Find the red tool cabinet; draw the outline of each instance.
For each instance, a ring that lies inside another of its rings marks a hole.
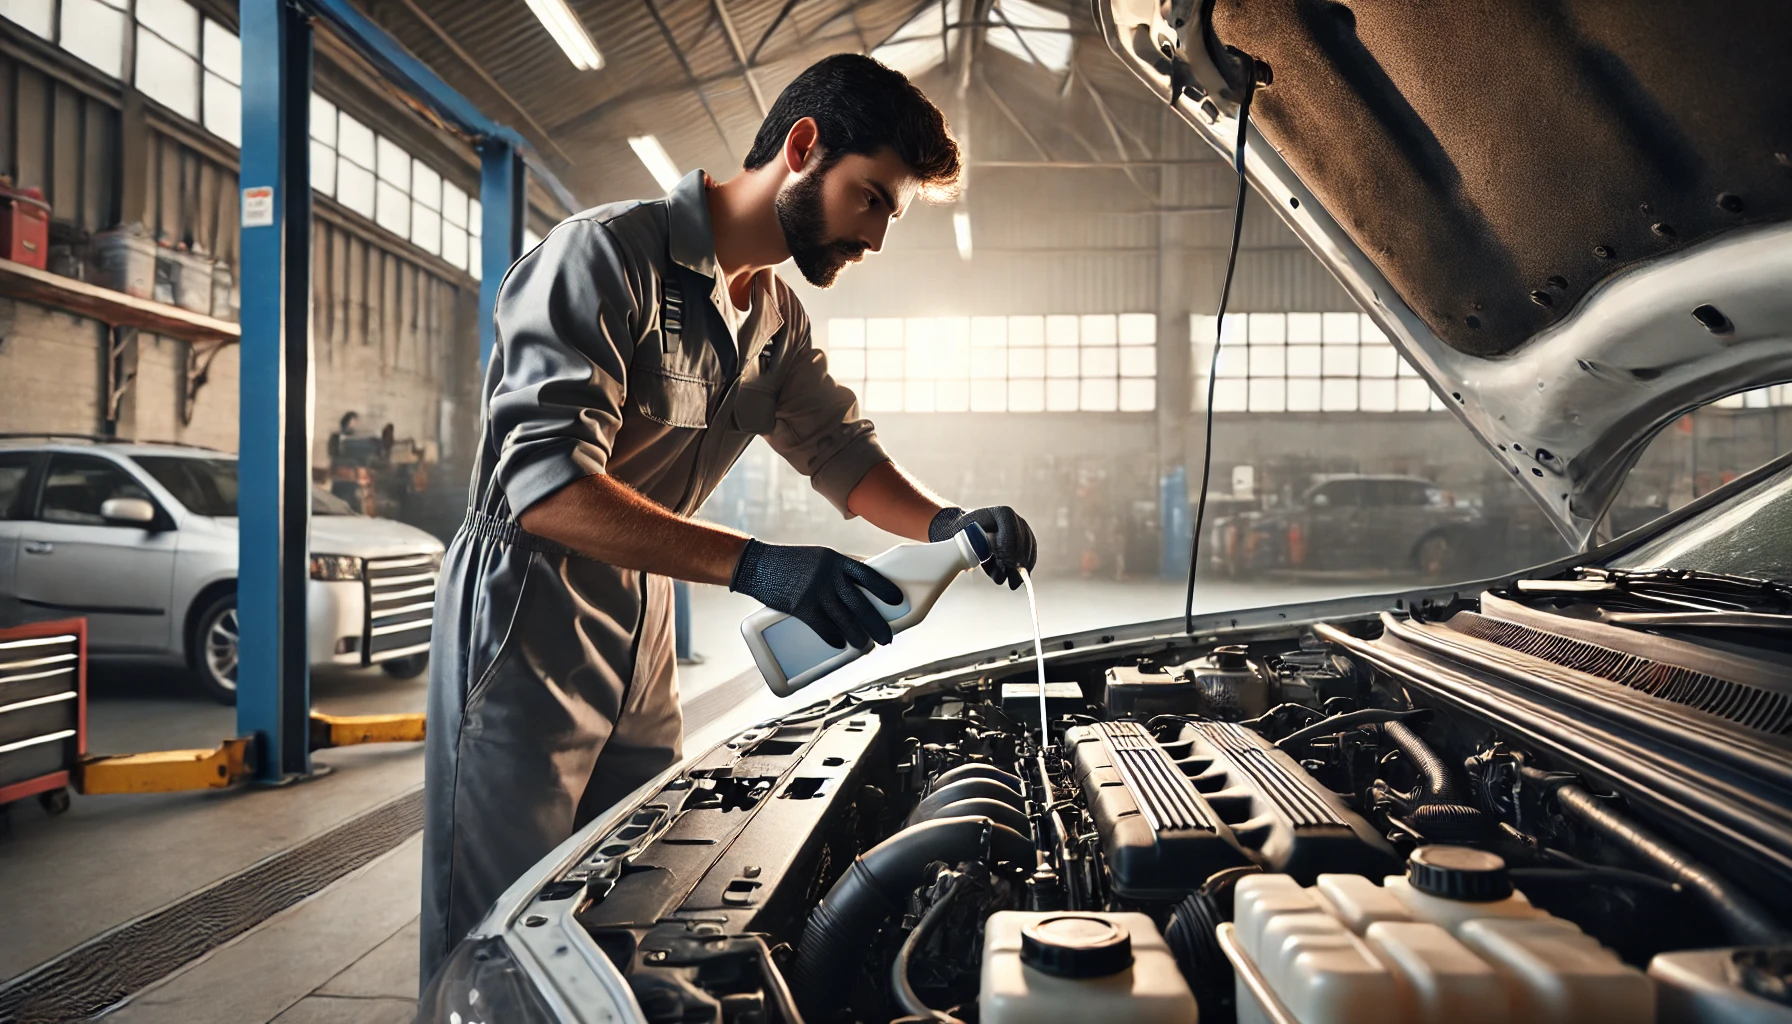
[[[0,806],[35,795],[52,814],[67,809],[72,773],[86,749],[86,620],[76,619],[37,623],[0,630]]]

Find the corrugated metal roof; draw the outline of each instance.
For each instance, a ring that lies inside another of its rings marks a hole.
[[[962,95],[948,66],[938,66],[914,79],[946,112],[970,159],[966,196],[978,257],[969,267],[957,259],[950,210],[917,209],[892,231],[890,251],[845,275],[834,292],[803,291],[817,313],[984,312],[1109,312],[1157,309],[1159,239],[1188,250],[1189,299],[1198,310],[1216,299],[1237,185],[1230,168],[1107,51],[1085,5],[1075,0],[1035,0],[1069,15],[1074,48],[1068,74],[1036,65],[985,43],[973,50],[973,79]],[[599,71],[576,71],[521,0],[357,0],[393,35],[491,115],[522,130],[581,201],[591,203],[653,195],[659,191],[626,143],[627,136],[654,133],[681,169],[703,166],[723,177],[740,164],[762,117],[710,0],[569,0],[606,59]],[[760,52],[752,72],[768,103],[806,66],[828,53],[870,50],[941,0],[721,0],[747,53]],[[1234,309],[1346,309],[1347,297],[1272,212],[1256,201],[1247,218]],[[1076,169],[1036,167],[1040,162],[1077,163]],[[1158,212],[1177,209],[1174,228]],[[988,168],[989,161],[1034,164]]]

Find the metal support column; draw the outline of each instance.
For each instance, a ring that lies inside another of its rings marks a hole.
[[[522,154],[509,140],[493,137],[480,142],[482,221],[480,315],[480,368],[488,366],[495,343],[495,301],[504,275],[521,254],[524,223],[526,180]]]
[[[313,404],[309,318],[311,215],[308,118],[312,70],[312,31],[308,18],[287,0],[241,0],[242,92],[242,142],[240,153],[242,282],[239,457],[238,684],[238,735],[256,739],[255,778],[269,782],[310,773],[307,617]]]
[[[1191,413],[1194,385],[1205,385],[1206,365],[1193,366],[1190,338],[1190,294],[1194,289],[1187,243],[1188,217],[1167,213],[1158,216],[1156,440],[1159,473],[1160,575],[1167,579],[1181,579],[1187,574],[1193,518],[1190,511],[1189,451],[1193,444],[1190,434],[1196,419]],[[1171,169],[1160,169],[1160,205],[1170,206],[1176,195],[1170,187]]]

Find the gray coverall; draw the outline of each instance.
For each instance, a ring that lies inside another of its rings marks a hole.
[[[756,434],[761,435],[845,515],[847,495],[885,455],[851,391],[830,378],[805,314],[789,289],[768,272],[757,276],[753,311],[734,340],[718,308],[729,296],[718,274],[701,170],[686,176],[663,201],[605,205],[568,218],[510,269],[496,299],[497,341],[484,381],[482,435],[470,489],[470,513],[445,553],[435,610],[428,711],[421,976],[426,985],[453,945],[473,928],[507,887],[579,827],[680,758],[682,724],[676,683],[671,580],[585,558],[522,530],[517,517],[536,502],[582,477],[606,472],[679,515],[692,515]]]

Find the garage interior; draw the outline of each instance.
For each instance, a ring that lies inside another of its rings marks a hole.
[[[256,493],[263,509],[315,485],[366,515],[404,523],[446,543],[462,519],[479,426],[483,333],[500,271],[571,213],[599,203],[660,196],[680,172],[737,169],[768,104],[801,69],[830,52],[865,52],[907,73],[944,111],[968,159],[964,195],[952,205],[914,207],[879,253],[820,291],[788,271],[838,379],[854,387],[886,447],[917,477],[965,507],[1011,503],[1038,531],[1041,626],[1048,635],[1180,614],[1204,443],[1213,447],[1208,519],[1297,505],[1315,483],[1354,476],[1411,476],[1481,525],[1449,551],[1449,569],[1471,579],[1563,556],[1569,549],[1298,239],[1254,194],[1247,201],[1228,318],[1215,322],[1237,188],[1234,172],[1111,56],[1085,4],[1056,0],[332,0],[301,4],[314,39],[308,113],[309,229],[300,238],[309,301],[287,307],[285,345],[309,367],[302,390],[284,392],[275,354],[242,355],[283,298],[241,240],[265,212],[240,169],[246,148],[279,127],[256,119],[257,53],[239,10],[222,0],[0,0],[0,210],[16,243],[0,260],[0,597],[0,627],[59,617],[9,577],[38,512],[6,467],[9,453],[139,444],[239,452],[269,473],[278,450],[300,476]],[[17,800],[0,811],[0,1020],[405,1021],[415,1014],[421,743],[294,750],[296,781],[193,792]],[[111,649],[94,637],[82,739],[94,754],[212,747],[243,732],[244,715],[277,715],[245,675],[243,708],[208,701],[176,660]],[[1728,398],[1661,433],[1609,515],[1608,532],[1635,527],[1782,453],[1792,384]],[[762,443],[753,445],[701,514],[773,542],[821,543],[868,556],[893,542],[861,521],[845,521]],[[680,667],[688,752],[721,740],[746,708],[793,706],[764,690],[736,628],[752,601],[699,585],[689,599],[694,663]],[[1242,571],[1204,547],[1197,608],[1244,608],[1404,584],[1420,572],[1409,538],[1358,538],[1349,564]],[[288,677],[280,697],[337,716],[421,713],[427,679],[350,661],[307,670],[302,621],[253,647]],[[1024,600],[965,580],[927,623],[843,671],[864,680],[1029,633]],[[450,96],[505,133],[516,189],[494,193],[491,148],[445,114]],[[281,553],[268,546],[253,584],[271,595]],[[173,644],[195,611],[162,608]],[[444,90],[420,96],[417,74]]]

